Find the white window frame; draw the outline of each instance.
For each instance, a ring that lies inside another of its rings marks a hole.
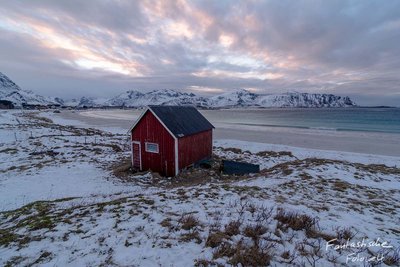
[[[158,154],[159,152],[159,147],[158,143],[145,142],[145,151],[150,153],[154,153]],[[156,146],[156,151],[154,150],[149,150],[148,147],[149,145],[153,145]]]

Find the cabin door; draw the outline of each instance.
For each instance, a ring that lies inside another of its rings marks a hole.
[[[142,169],[141,158],[141,145],[139,141],[132,141],[132,164],[133,168],[140,170]]]

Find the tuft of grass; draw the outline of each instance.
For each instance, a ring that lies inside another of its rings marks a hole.
[[[115,152],[121,152],[123,151],[119,145],[115,144],[109,144],[105,143],[95,144],[92,143],[93,147],[94,146],[109,147],[110,148]]]
[[[19,266],[21,265],[21,263],[25,258],[21,256],[14,256],[12,257],[6,262],[4,267],[8,267]]]
[[[333,189],[341,192],[344,192],[352,186],[347,182],[338,180],[335,180],[333,184]]]
[[[224,265],[218,263],[205,259],[196,259],[194,265],[196,267],[207,267],[212,266],[223,267]]]
[[[189,242],[193,240],[198,244],[201,244],[202,240],[198,231],[190,231],[192,232],[182,234],[180,237],[180,240],[184,242]]]
[[[392,251],[390,255],[389,252],[385,257],[383,261],[386,265],[391,266],[400,266],[400,247],[395,250]]]
[[[284,157],[282,156],[294,157],[292,153],[288,151],[281,151],[277,152],[273,151],[263,151],[256,153],[257,156],[264,157]]]
[[[181,228],[185,230],[190,230],[200,225],[198,218],[191,214],[187,215],[184,215],[179,221],[180,225],[181,223]]]
[[[232,245],[230,243],[226,242],[222,242],[220,246],[217,247],[213,254],[213,259],[216,259],[226,257],[230,258],[234,255],[236,251]]]
[[[11,220],[15,220],[23,215],[27,215],[28,217],[24,220],[27,221],[34,217],[39,216],[43,216],[50,212],[51,208],[55,202],[59,202],[66,201],[73,199],[74,198],[65,198],[63,199],[51,201],[39,201],[33,202],[15,210],[0,212],[0,214],[4,215],[5,216]]]
[[[284,251],[281,255],[282,258],[285,259],[289,259],[290,257],[290,251],[286,250],[287,251]]]
[[[31,230],[37,230],[46,228],[50,229],[54,228],[55,225],[51,217],[47,216],[45,216],[39,217],[39,216],[35,218],[30,222],[29,226]]]
[[[271,247],[267,245],[259,246],[256,243],[251,246],[245,246],[242,242],[238,242],[237,246],[236,246],[234,254],[228,262],[229,263],[235,266],[268,266],[273,256],[271,251]]]
[[[219,231],[215,231],[217,232],[210,233],[205,243],[206,247],[210,247],[213,248],[217,247],[222,244],[223,240],[228,237],[227,236],[225,233]]]
[[[309,180],[313,178],[312,176],[305,172],[301,173],[300,172],[299,177],[303,180]]]
[[[243,233],[245,236],[249,237],[256,243],[257,243],[261,236],[267,232],[267,228],[260,224],[255,224],[257,225],[249,225],[244,228]]]
[[[278,210],[277,215],[276,213],[275,219],[279,221],[281,223],[294,230],[303,230],[310,231],[315,229],[317,223],[317,219],[305,214],[299,214],[295,212],[288,212],[281,209],[282,210]]]
[[[244,152],[240,149],[238,148],[234,148],[228,147],[230,148],[224,148],[222,149],[227,152],[229,151],[237,154],[241,154]]]
[[[128,239],[126,239],[124,245],[126,247],[128,247],[132,245],[133,244],[129,242]]]
[[[331,234],[327,233],[322,233],[324,232],[319,231],[316,229],[310,229],[306,230],[306,236],[309,238],[321,238],[325,240],[325,241],[329,241],[335,239],[335,236]]]
[[[171,222],[171,218],[166,218],[160,222],[160,225],[163,227],[171,229],[173,227]]]
[[[336,231],[336,238],[339,240],[351,240],[355,235],[356,234],[352,232],[351,228],[338,228]]]
[[[18,237],[19,236],[5,229],[0,229],[0,246],[7,246],[11,243],[17,241]]]
[[[141,198],[143,199],[138,200],[141,202],[147,205],[154,205],[155,201],[151,199]]]
[[[5,148],[7,149],[0,150],[0,153],[14,154],[18,152],[18,149],[14,148]]]
[[[232,236],[238,235],[240,233],[240,229],[241,223],[240,221],[232,221],[225,225],[225,234],[231,237]]]
[[[288,168],[284,168],[283,170],[282,168],[282,173],[287,176],[292,174],[293,172],[293,170]]]
[[[111,167],[112,171],[115,176],[120,178],[124,178],[134,173],[133,169],[132,171],[131,161],[130,159],[126,159],[121,162],[116,163],[115,165]]]
[[[52,253],[51,253],[47,251],[43,252],[35,262],[34,261],[32,265],[38,264],[43,262],[44,261],[48,258],[52,256]]]

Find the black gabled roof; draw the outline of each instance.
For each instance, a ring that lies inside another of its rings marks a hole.
[[[154,113],[164,124],[172,133],[175,137],[179,138],[185,136],[209,130],[215,128],[195,107],[191,106],[155,106],[151,105],[149,107]]]

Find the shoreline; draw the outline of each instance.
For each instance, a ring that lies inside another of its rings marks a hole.
[[[216,127],[213,136],[215,140],[224,139],[232,139],[242,141],[255,142],[267,144],[295,147],[306,149],[312,149],[343,152],[347,152],[397,157],[400,157],[400,134],[381,132],[357,131],[342,131],[322,129],[279,127],[281,126],[272,127],[256,125],[249,125],[245,123],[222,123],[209,117],[211,123]],[[121,128],[121,133],[125,133],[142,112],[142,110],[118,110],[114,111],[94,110],[89,111],[69,112],[63,112],[55,115],[58,117],[68,120],[82,122],[93,127],[107,128],[108,127]]]
[[[395,134],[400,135],[400,133],[398,132],[392,131],[388,131],[368,130],[357,129],[343,128],[339,128],[319,127],[297,126],[278,125],[270,124],[266,124],[246,123],[231,123],[235,125],[251,126],[255,126],[266,127],[274,128],[293,129],[301,129],[318,130],[323,131],[344,132],[357,132],[364,133],[362,132],[369,133],[376,133],[381,134],[379,133],[388,134]]]

